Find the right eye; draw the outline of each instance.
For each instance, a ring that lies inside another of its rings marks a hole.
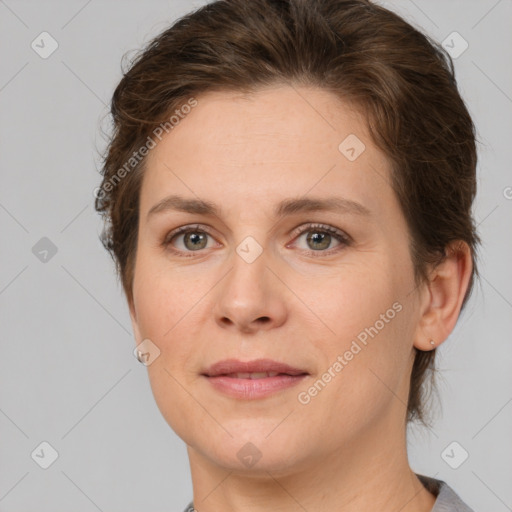
[[[191,255],[182,254],[187,252],[192,253],[200,251],[207,248],[208,238],[212,236],[202,227],[198,225],[195,226],[183,226],[169,233],[165,238],[162,245],[166,248],[169,248],[172,252],[181,256],[190,257]],[[181,247],[177,248],[175,243],[181,244]]]

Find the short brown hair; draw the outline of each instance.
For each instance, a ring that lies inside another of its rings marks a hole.
[[[441,261],[448,244],[461,239],[470,246],[473,262],[473,270],[463,306],[467,303],[477,273],[475,252],[479,240],[471,213],[476,190],[476,150],[474,125],[457,88],[452,59],[440,46],[394,13],[367,0],[218,0],[184,16],[150,42],[133,61],[115,90],[111,105],[114,129],[103,159],[103,181],[97,190],[95,207],[107,220],[102,236],[103,243],[113,256],[127,299],[131,303],[137,240],[140,190],[146,158],[133,163],[133,170],[126,169],[126,163],[148,139],[149,134],[191,96],[214,90],[252,93],[264,87],[282,84],[316,86],[358,106],[366,116],[371,137],[393,165],[392,184],[408,224],[412,241],[411,254],[417,282],[427,279],[429,265]],[[416,350],[411,379],[406,421],[416,419],[425,423],[425,378],[429,369],[433,378],[435,351]]]

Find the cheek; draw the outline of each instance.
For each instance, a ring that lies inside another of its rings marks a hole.
[[[183,381],[179,374],[183,374],[190,353],[192,340],[201,338],[198,334],[200,322],[196,317],[198,309],[193,305],[200,301],[200,291],[197,285],[158,270],[157,266],[142,258],[138,261],[134,281],[134,301],[137,314],[137,323],[141,338],[150,340],[160,349],[160,355],[148,368],[148,372],[155,397],[158,404],[174,403],[178,400],[180,395],[177,382],[173,381],[171,375]]]
[[[392,308],[393,304],[401,299],[401,287],[394,278],[389,264],[375,257],[370,263],[365,265],[361,263],[341,266],[337,271],[321,277],[316,281],[317,286],[308,288],[304,286],[298,291],[299,295],[306,298],[306,302],[313,313],[323,320],[330,333],[329,337],[334,345],[334,348],[339,349],[361,332],[379,322],[377,326],[382,328],[380,316]],[[394,309],[388,315],[394,317]]]
[[[194,306],[205,295],[204,284],[191,271],[187,277],[185,272],[178,273],[170,271],[168,262],[163,258],[150,258],[142,250],[137,260],[134,281],[134,300],[139,328],[142,336],[161,341],[171,339],[174,332],[182,322],[188,323],[194,314]]]
[[[393,399],[393,393],[400,394],[403,383],[407,381],[412,341],[412,314],[411,305],[407,298],[407,280],[401,275],[394,273],[394,262],[382,260],[380,264],[375,263],[365,268],[353,268],[339,276],[330,276],[328,290],[322,297],[316,293],[308,296],[317,306],[316,313],[330,329],[327,336],[313,337],[318,353],[322,353],[322,362],[318,377],[321,381],[315,386],[319,391],[311,401],[316,403],[311,407],[332,416],[332,426],[350,418],[354,419],[354,427],[365,417],[374,415]],[[337,416],[340,411],[344,411],[346,415]]]
[[[190,357],[198,351],[193,342],[202,338],[198,330],[201,322],[193,317],[198,309],[193,307],[204,293],[196,282],[196,286],[188,280],[156,271],[156,265],[148,264],[140,258],[134,280],[134,298],[140,335],[144,339],[148,338],[158,346],[161,354],[147,368],[149,380],[156,403],[163,416],[174,431],[191,447],[196,443],[195,428],[191,428],[191,417],[208,423],[208,418],[200,416],[204,413],[187,391],[196,376],[184,375]]]
[[[395,308],[376,308],[375,312],[383,312],[388,323],[373,315],[367,313],[359,315],[357,320],[352,318],[344,324],[340,322],[336,324],[337,334],[328,345],[322,346],[324,363],[315,377],[306,387],[300,389],[304,394],[300,398],[299,405],[305,415],[306,421],[317,423],[327,437],[339,438],[342,431],[345,438],[356,436],[365,427],[375,424],[392,409],[398,408],[400,414],[407,399],[406,385],[409,379],[409,344],[403,339],[404,309],[395,303]]]

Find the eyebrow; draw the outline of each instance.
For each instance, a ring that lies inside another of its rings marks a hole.
[[[370,210],[358,202],[341,197],[330,197],[328,198],[310,198],[286,199],[277,204],[274,211],[275,217],[281,217],[302,212],[325,211],[331,211],[366,216],[371,216]],[[204,215],[221,216],[221,208],[213,203],[205,200],[187,198],[177,195],[171,195],[166,197],[154,205],[148,212],[147,217],[163,212],[170,211],[177,211],[194,214]]]

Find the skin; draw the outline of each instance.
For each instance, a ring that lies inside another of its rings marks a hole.
[[[210,92],[198,97],[198,105],[149,153],[141,191],[139,233],[130,312],[137,345],[148,337],[162,352],[148,367],[150,382],[158,407],[171,428],[186,442],[190,461],[195,508],[200,512],[235,512],[324,510],[350,512],[365,510],[424,512],[432,510],[436,498],[422,486],[407,461],[405,416],[414,349],[432,350],[431,339],[440,345],[454,328],[471,272],[471,258],[466,244],[450,252],[445,261],[430,273],[430,281],[418,287],[414,279],[407,224],[390,184],[391,165],[370,140],[364,117],[354,108],[321,89],[282,85],[261,90],[250,96],[228,92]],[[310,372],[300,384],[260,400],[241,400],[218,393],[200,373],[210,365],[227,357],[245,361],[267,357]],[[308,404],[299,403],[298,394],[309,389],[365,329],[373,325],[397,302],[402,308],[344,367]],[[338,211],[305,211],[276,218],[273,207],[283,199],[343,197],[367,207],[369,215]],[[168,210],[148,215],[150,209],[170,194],[213,202],[220,207],[218,216]],[[332,226],[351,237],[347,245],[333,237],[322,242],[307,241],[308,234],[323,233],[322,229],[308,227],[309,222]],[[352,162],[337,148],[349,134],[355,134],[367,148]],[[209,229],[204,245],[186,239],[183,233],[170,241],[168,235],[178,227],[200,225],[198,235]],[[250,264],[235,249],[250,235],[264,251]],[[247,468],[236,455],[250,441],[262,456],[256,464]]]

